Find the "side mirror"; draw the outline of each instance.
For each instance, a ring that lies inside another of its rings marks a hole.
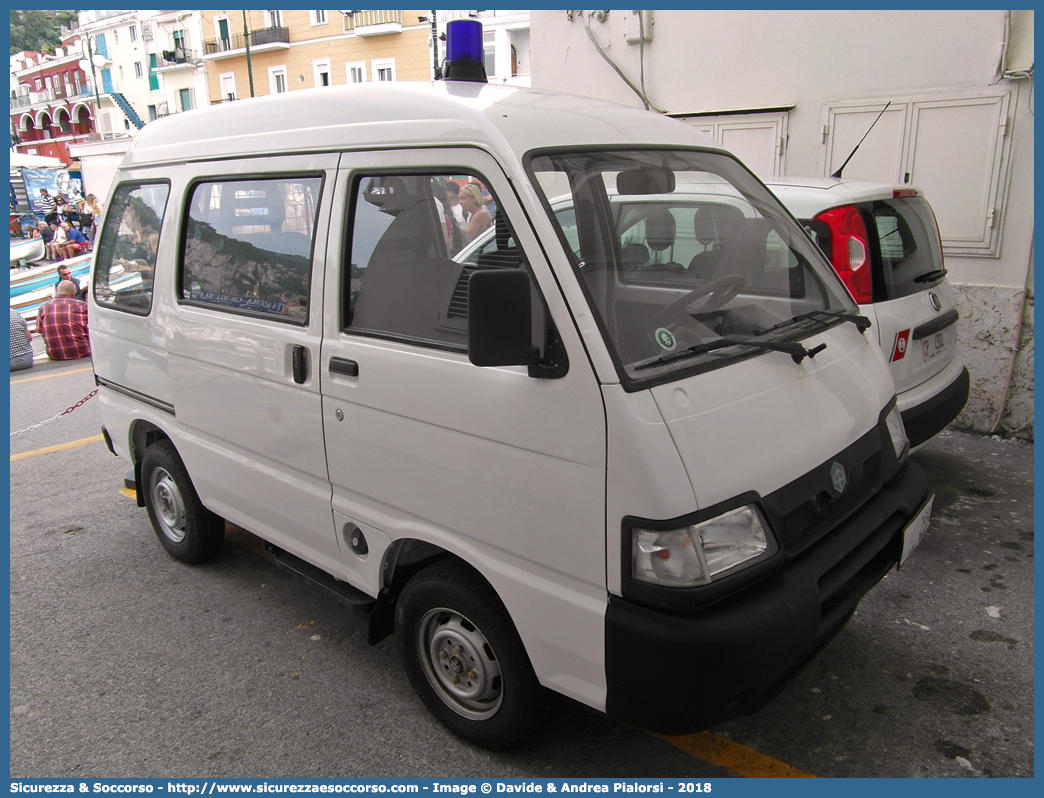
[[[471,274],[468,284],[468,353],[470,361],[478,366],[536,365],[539,361],[539,350],[532,344],[532,320],[530,279],[526,272],[518,269],[494,269],[477,271]]]

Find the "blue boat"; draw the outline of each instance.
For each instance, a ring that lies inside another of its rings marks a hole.
[[[10,295],[12,301],[15,297],[47,287],[52,287],[57,281],[57,263],[47,263],[24,270],[11,270]],[[61,265],[68,265],[73,276],[78,278],[82,282],[89,275],[93,258],[92,254],[88,253],[81,256],[63,261]]]

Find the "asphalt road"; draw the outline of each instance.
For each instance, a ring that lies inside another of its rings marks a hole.
[[[303,587],[259,556],[260,542],[245,531],[232,530],[220,556],[203,566],[184,566],[162,552],[143,509],[119,490],[128,467],[97,441],[101,423],[96,399],[55,421],[11,440],[11,760],[11,777],[697,777],[756,775],[741,755],[748,747],[779,772],[831,777],[1028,777],[1033,775],[1033,447],[1026,443],[946,432],[917,454],[937,493],[933,525],[902,571],[893,572],[865,598],[852,621],[797,680],[760,714],[725,724],[712,733],[667,741],[562,699],[543,736],[514,751],[496,755],[461,742],[430,717],[407,683],[393,638],[369,647],[366,617]],[[94,390],[89,361],[45,364],[11,375],[11,431],[21,430],[64,411]],[[42,448],[81,443],[41,454]]]

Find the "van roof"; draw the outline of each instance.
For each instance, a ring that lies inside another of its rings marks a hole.
[[[497,153],[507,147],[520,158],[526,151],[546,147],[585,146],[628,144],[696,146],[718,149],[713,140],[688,125],[646,111],[596,99],[523,88],[455,81],[439,81],[431,83],[404,82],[310,89],[217,105],[160,119],[144,126],[122,161],[125,168],[181,162],[289,153],[361,149],[472,145]]]

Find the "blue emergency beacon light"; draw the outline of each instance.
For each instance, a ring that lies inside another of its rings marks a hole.
[[[446,28],[446,39],[447,55],[443,70],[443,79],[487,83],[487,77],[484,64],[483,31],[481,22],[469,19],[462,19],[449,22]]]

